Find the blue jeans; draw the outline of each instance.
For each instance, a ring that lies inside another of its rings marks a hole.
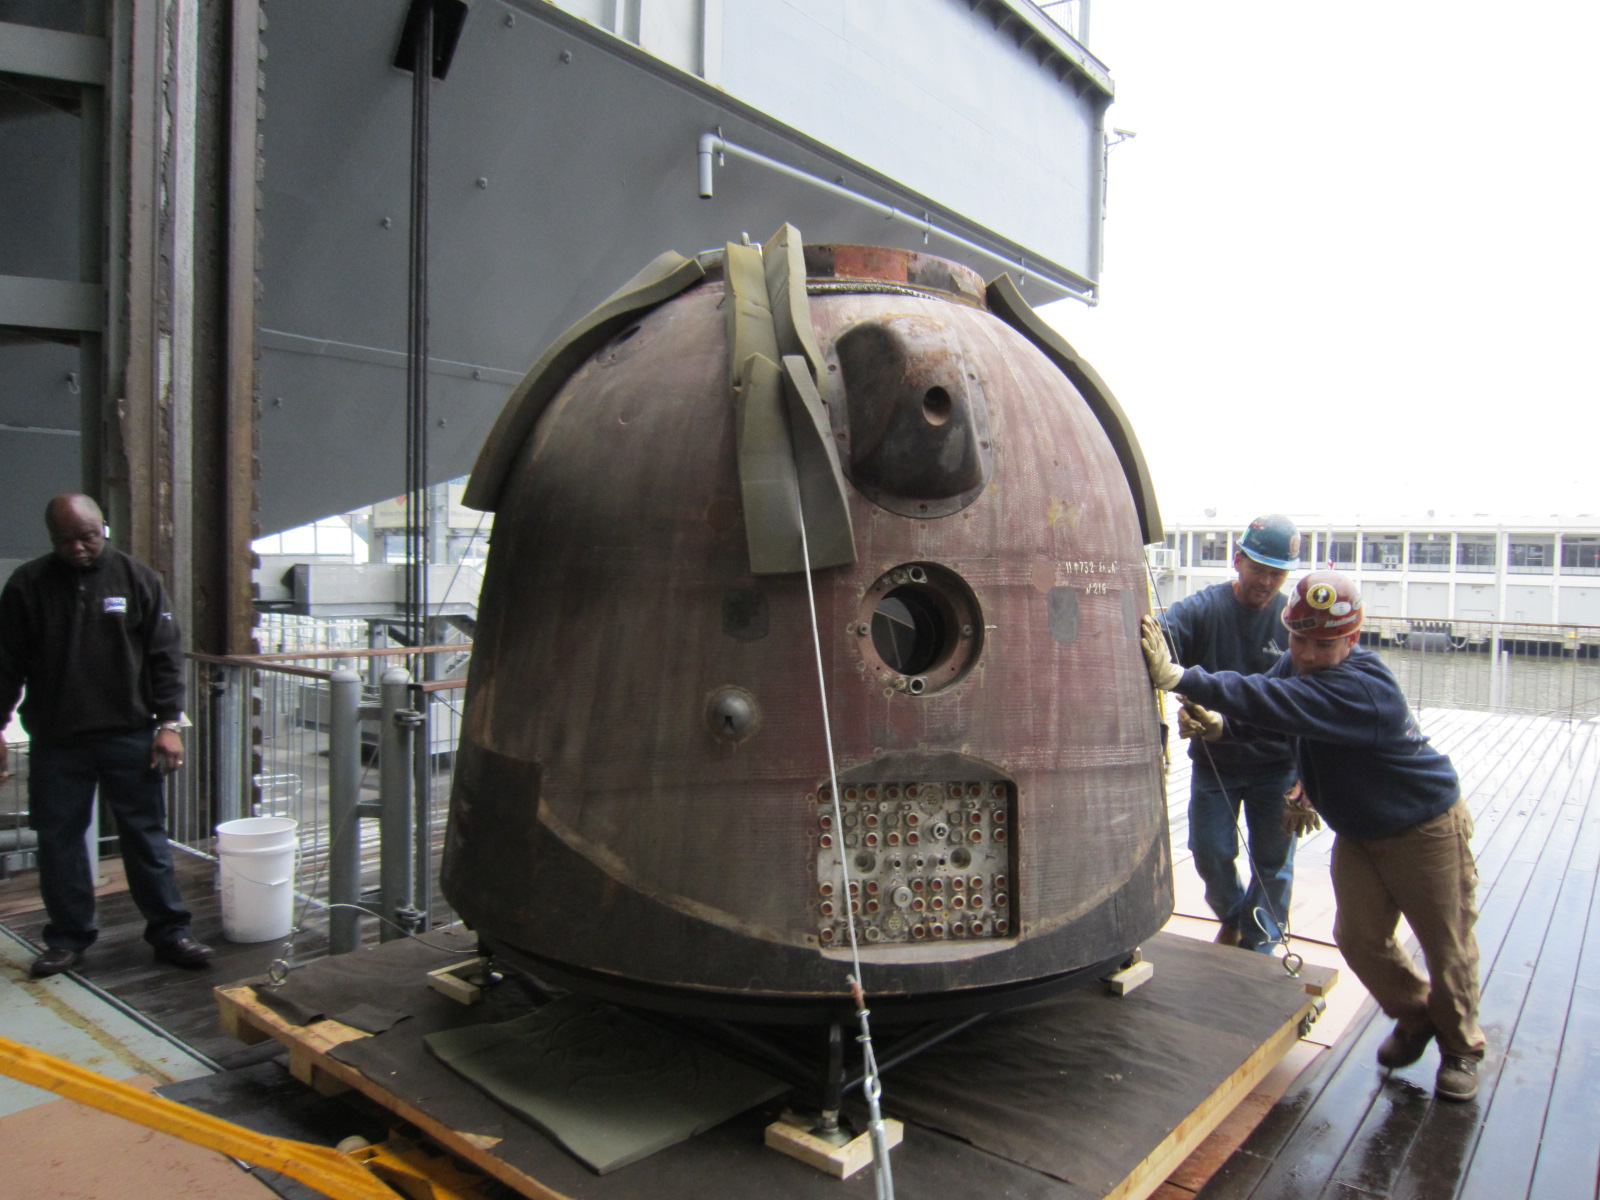
[[[168,945],[189,933],[191,918],[179,895],[165,824],[165,800],[162,779],[150,766],[153,731],[142,730],[51,745],[33,743],[29,753],[29,824],[37,832],[40,887],[48,918],[43,934],[47,947],[83,951],[98,938],[93,874],[84,845],[98,783],[100,799],[114,815],[130,894],[146,921],[145,940],[156,946]]]
[[[1238,927],[1241,947],[1269,954],[1280,941],[1291,898],[1295,837],[1282,829],[1284,797],[1297,777],[1292,769],[1275,775],[1242,777],[1218,774],[1207,761],[1192,762],[1188,845],[1205,888],[1205,900],[1223,924]],[[1238,820],[1241,804],[1244,809],[1252,868],[1248,889],[1242,883],[1235,863],[1239,853]]]

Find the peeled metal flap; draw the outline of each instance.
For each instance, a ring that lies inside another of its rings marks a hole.
[[[796,564],[803,562],[798,531],[798,481],[781,379],[781,369],[771,359],[752,354],[738,369],[742,380],[735,393],[739,477],[751,572],[757,574],[785,573],[800,569]]]
[[[812,568],[852,563],[856,557],[843,472],[812,372],[820,357],[811,323],[801,234],[786,223],[764,247],[728,243],[725,260],[729,316],[730,380],[737,407],[739,473],[751,572],[757,574],[791,573],[806,569],[808,553]]]
[[[514,462],[546,406],[580,364],[639,314],[682,292],[705,276],[703,265],[669,250],[661,255],[553,342],[513,391],[481,449],[462,499],[465,505],[484,511],[496,511]]]
[[[806,288],[807,276],[802,235],[793,225],[786,223],[764,244],[762,259],[765,272],[765,281],[779,353],[783,356],[801,355],[814,379],[823,359],[811,320]]]
[[[743,363],[743,384],[735,390],[739,475],[752,574],[785,574],[820,568],[855,562],[856,556],[843,474],[828,435],[830,427],[819,395],[802,356],[786,356],[782,367],[757,354]]]
[[[728,342],[730,353],[730,383],[737,390],[741,385],[745,366],[753,356],[760,356],[775,365],[781,357],[766,285],[761,247],[728,243],[725,252],[725,275],[728,300]]]
[[[1133,499],[1145,544],[1162,543],[1165,535],[1148,469],[1137,440],[1123,411],[1105,382],[1062,336],[1040,319],[1008,276],[1003,274],[987,285],[986,296],[990,310],[1034,344],[1062,371],[1083,396],[1108,437],[1121,464]]]

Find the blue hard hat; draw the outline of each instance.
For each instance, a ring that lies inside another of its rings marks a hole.
[[[1300,533],[1294,523],[1283,515],[1274,514],[1256,518],[1236,542],[1236,548],[1255,561],[1269,567],[1291,570],[1299,568]]]

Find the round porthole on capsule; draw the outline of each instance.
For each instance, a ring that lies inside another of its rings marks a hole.
[[[960,681],[974,665],[981,649],[983,624],[977,598],[965,581],[953,571],[933,563],[909,563],[890,569],[867,589],[853,627],[868,629],[861,651],[873,675],[894,692],[915,697],[936,693]]]

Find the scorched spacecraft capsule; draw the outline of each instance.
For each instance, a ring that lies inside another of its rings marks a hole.
[[[445,896],[499,957],[538,976],[645,1005],[753,1019],[809,1019],[846,1005],[850,914],[875,1013],[986,1008],[1088,976],[1148,938],[1171,914],[1171,875],[1156,713],[1137,647],[1138,618],[1148,605],[1142,545],[1161,536],[1152,493],[1132,431],[1098,377],[1034,315],[1005,277],[988,286],[964,267],[921,254],[856,246],[802,246],[788,226],[765,247],[737,245],[692,260],[666,254],[551,347],[510,400],[473,473],[466,502],[496,513],[470,674],[442,881]],[[830,784],[829,726],[839,797]]]

